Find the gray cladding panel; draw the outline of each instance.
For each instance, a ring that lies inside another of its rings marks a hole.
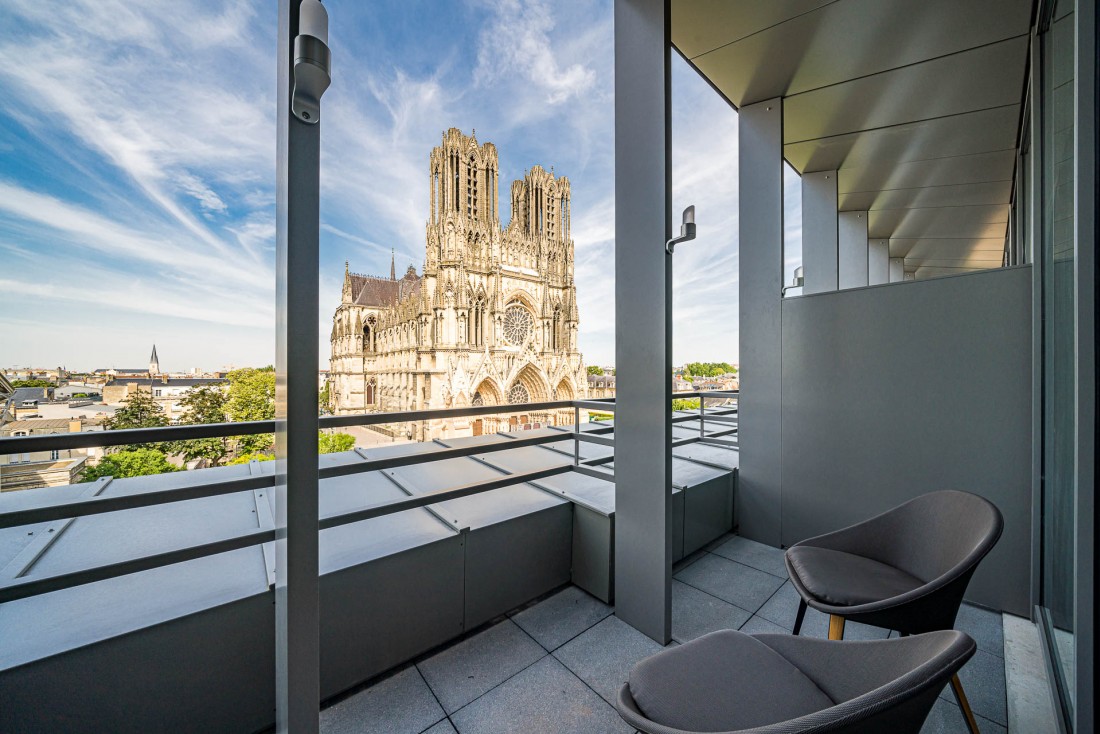
[[[929,491],[951,488],[976,492],[995,502],[1005,516],[1005,532],[998,545],[978,569],[967,596],[980,604],[1026,616],[1029,612],[1031,383],[1031,268],[1025,267],[794,299],[783,303],[783,544],[788,544],[843,527]]]

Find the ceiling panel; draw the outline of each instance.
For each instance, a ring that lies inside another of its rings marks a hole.
[[[784,102],[784,143],[793,143],[1020,103],[1028,50],[1028,38],[1021,37],[890,71],[837,84],[786,98]]]
[[[891,167],[870,167],[855,169],[842,169],[838,176],[838,189],[840,193],[862,192],[982,183],[1012,180],[1016,154],[1014,150],[997,152],[910,162]]]
[[[672,17],[673,43],[686,57],[691,58],[744,38],[823,6],[828,5],[838,0],[739,0],[735,3],[728,0],[672,0]]]
[[[879,210],[871,211],[868,218],[868,237],[872,239],[884,239],[896,237],[913,238],[984,238],[1004,236],[1008,219],[1008,205],[989,206],[956,206],[934,208]]]
[[[839,196],[838,209],[842,211],[860,211],[917,208],[945,206],[962,206],[1004,204],[1010,203],[1012,192],[1012,181],[1006,180],[986,183],[888,190],[884,191],[844,193]]]
[[[1021,107],[1018,103],[1001,107],[815,140],[784,145],[784,157],[799,173],[834,170],[844,167],[891,166],[903,162],[1003,150],[1015,147]]]
[[[1004,247],[1004,236],[984,239],[978,238],[955,239],[945,238],[928,239],[912,238],[896,238],[889,240],[890,257],[903,257],[914,262],[939,257],[959,258],[965,256],[969,253],[982,253],[982,257],[1000,257]]]
[[[806,13],[806,3],[776,2],[764,17],[772,19],[785,16],[791,19],[767,28],[753,2],[745,4],[753,9],[742,16],[742,2],[704,3],[673,1],[672,39],[681,50],[738,106],[779,96],[786,96],[905,66],[1029,33],[1031,0],[840,0]],[[710,52],[699,55],[710,44],[723,37],[727,45],[716,44]],[[703,5],[711,6],[712,13],[704,13]]]

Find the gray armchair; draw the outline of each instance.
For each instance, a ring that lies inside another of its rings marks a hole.
[[[830,615],[829,639],[842,640],[846,619],[899,631],[902,636],[952,628],[969,581],[978,564],[997,542],[1003,529],[1003,518],[995,505],[977,495],[956,491],[940,491],[923,495],[889,511],[847,528],[797,543],[788,549],[784,558],[790,578],[801,598],[793,634],[799,633],[808,606]],[[977,726],[957,674],[950,682],[971,731],[977,733]]]
[[[628,724],[648,734],[783,734],[841,732],[845,734],[918,734],[944,683],[976,652],[975,642],[962,632],[946,631],[905,638],[864,642],[836,642],[785,635],[749,635],[725,629],[661,652],[638,663],[619,692],[617,710]]]

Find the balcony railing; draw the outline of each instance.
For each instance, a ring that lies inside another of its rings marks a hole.
[[[614,398],[590,400],[577,400],[321,417],[320,428],[332,428],[567,409],[575,411],[573,430],[550,435],[515,438],[503,443],[489,443],[369,460],[352,464],[319,468],[318,477],[324,479],[524,447],[558,443],[572,436],[574,462],[384,502],[319,519],[319,531],[572,472],[612,481],[615,474],[595,467],[615,461],[613,455],[581,459],[580,442],[614,447],[613,426],[579,430],[581,409],[614,413]],[[0,512],[0,528],[8,528],[273,487],[280,483],[277,473],[118,496],[95,497],[104,485],[88,484],[91,491],[78,498],[48,501],[34,507]],[[133,558],[80,570],[31,579],[17,578],[0,584],[0,604],[277,540],[277,528],[263,528],[215,541]],[[9,454],[275,433],[277,421],[269,421],[189,425],[111,431],[0,438],[0,455]],[[737,444],[725,437],[737,434],[735,410],[706,413],[706,399],[736,400],[738,391],[676,393],[675,398],[699,398],[698,415],[673,416],[672,423],[700,420],[700,435],[674,440],[673,447],[699,442],[729,446]],[[729,428],[704,434],[706,422],[731,424]]]

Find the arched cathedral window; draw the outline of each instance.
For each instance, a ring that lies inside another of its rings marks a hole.
[[[474,156],[471,156],[467,170],[467,216],[472,219],[476,218],[477,212],[477,196],[478,190],[476,160]]]
[[[480,392],[481,391],[476,391],[471,401],[471,405],[476,407],[485,405],[484,399]]]

